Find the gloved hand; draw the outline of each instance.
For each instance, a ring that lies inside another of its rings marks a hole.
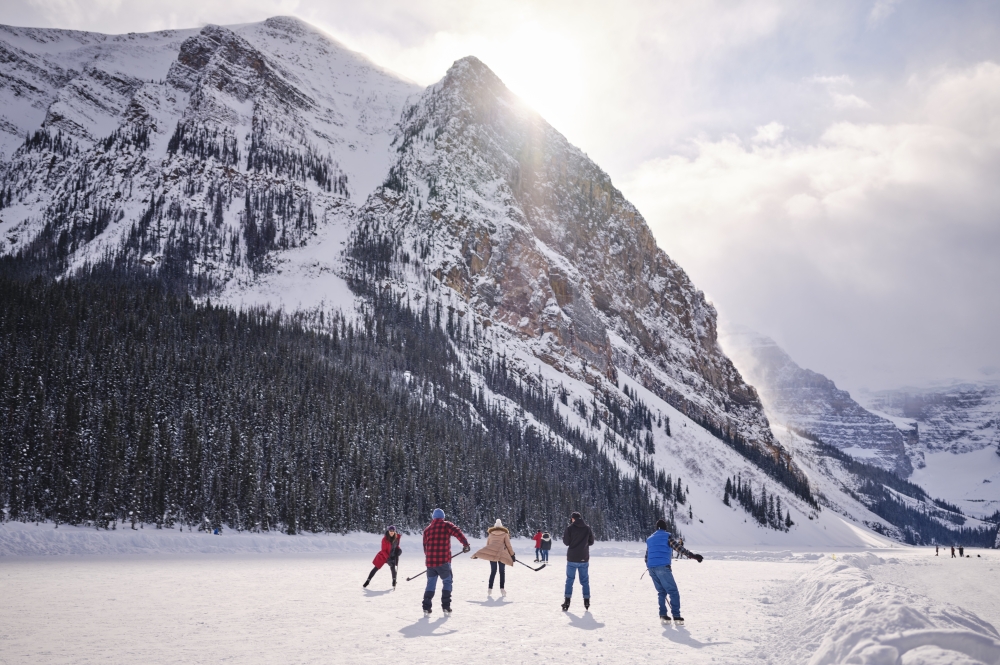
[[[516,563],[516,556],[512,555],[511,557],[512,561],[512,563]]]
[[[465,553],[470,551],[471,547],[468,544],[463,547],[462,552]]]
[[[702,555],[698,554],[697,553],[694,557],[697,562],[700,563],[702,562],[704,557]]]

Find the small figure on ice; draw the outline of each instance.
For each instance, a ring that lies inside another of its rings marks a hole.
[[[490,562],[491,573],[489,578],[488,595],[492,593],[495,579],[499,567],[500,589],[501,596],[506,596],[505,585],[505,565],[512,566],[516,560],[509,535],[509,530],[503,526],[501,521],[498,517],[494,526],[489,528],[486,546],[473,554],[470,558],[486,560]]]
[[[423,531],[423,543],[427,576],[427,583],[422,604],[425,617],[430,615],[438,578],[442,580],[441,606],[445,615],[452,615],[451,598],[453,586],[453,578],[451,564],[452,559],[450,541],[451,537],[458,539],[463,545],[462,552],[468,552],[471,548],[464,534],[455,524],[445,521],[445,512],[437,507],[432,514],[432,521]]]
[[[679,626],[685,624],[680,612],[680,602],[679,591],[672,575],[671,561],[672,553],[676,550],[678,554],[702,562],[704,556],[690,552],[684,547],[682,541],[673,537],[667,530],[668,526],[664,519],[659,519],[656,524],[657,530],[646,540],[647,546],[645,559],[648,571],[658,594],[659,614],[662,623],[667,624],[672,616],[674,623]],[[665,600],[669,595],[671,615],[668,615]]]
[[[363,585],[366,589],[374,576],[383,565],[388,562],[392,577],[392,586],[394,591],[397,584],[397,571],[398,559],[401,553],[400,542],[401,536],[396,530],[394,525],[389,525],[383,537],[381,544],[381,549],[372,562],[374,566]]]
[[[594,545],[595,539],[591,527],[584,522],[579,512],[573,512],[570,517],[570,523],[563,534],[563,542],[567,547],[567,564],[563,611],[568,611],[570,605],[572,592],[576,575],[578,572],[583,594],[585,611],[590,608],[589,563],[589,546]]]
[[[544,532],[541,538],[541,561],[547,563],[549,559],[549,552],[551,549],[552,543],[551,534]]]
[[[532,537],[535,543],[535,557],[536,555],[535,563],[541,562],[541,544],[543,533],[541,530],[537,530],[533,537]]]

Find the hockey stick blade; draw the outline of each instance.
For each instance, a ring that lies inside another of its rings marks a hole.
[[[541,566],[537,568],[533,568],[527,564],[524,563],[520,561],[516,561],[516,563],[518,563],[526,567],[535,572],[537,572],[541,570],[547,566],[547,563],[543,563]]]

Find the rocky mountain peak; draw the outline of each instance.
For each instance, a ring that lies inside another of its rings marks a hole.
[[[558,370],[594,382],[599,375],[613,381],[622,370],[717,433],[769,447],[774,443],[754,389],[747,385],[716,344],[716,312],[679,266],[660,249],[641,215],[613,185],[608,175],[507,89],[496,75],[476,57],[457,60],[442,81],[429,88],[404,114],[395,144],[399,157],[379,194],[364,207],[358,238],[370,244],[375,237],[419,258],[418,265],[461,296],[465,304],[489,325],[500,324],[532,348],[535,356]]]

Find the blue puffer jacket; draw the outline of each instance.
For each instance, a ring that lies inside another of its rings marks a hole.
[[[664,530],[658,530],[646,540],[647,546],[646,558],[647,568],[653,568],[667,565],[671,565],[672,551],[671,542],[671,534]]]

